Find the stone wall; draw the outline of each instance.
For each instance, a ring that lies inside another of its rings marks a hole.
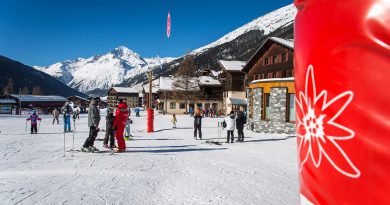
[[[255,88],[253,91],[254,96],[253,103],[253,118],[248,120],[248,129],[249,129],[255,132],[266,133],[275,133],[282,134],[280,133],[291,134],[295,134],[295,123],[290,123],[286,122],[286,114],[287,92],[287,88],[281,87],[275,87],[271,88],[270,97],[270,120],[268,121],[261,120],[261,116],[263,89],[261,88]],[[251,104],[248,106],[252,106]]]

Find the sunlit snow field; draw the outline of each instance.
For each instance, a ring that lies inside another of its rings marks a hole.
[[[188,116],[178,116],[178,128],[172,130],[170,122],[171,115],[155,115],[155,133],[150,134],[146,133],[146,115],[142,112],[140,118],[133,117],[132,133],[135,139],[127,142],[127,152],[111,154],[110,150],[102,149],[102,141],[96,141],[95,145],[103,153],[85,153],[75,152],[72,157],[69,151],[63,158],[63,125],[52,125],[50,121],[51,116],[43,116],[38,135],[29,135],[29,126],[25,132],[25,116],[0,115],[0,204],[236,204],[298,204],[299,200],[296,141],[295,136],[258,134],[245,130],[246,142],[240,143],[218,145],[206,143],[206,140],[211,140],[225,142],[226,132],[222,133],[222,138],[218,139],[217,118],[203,118],[203,141],[193,139],[193,119]],[[80,120],[76,120],[75,148],[79,149],[88,135],[87,116],[82,114]],[[72,149],[72,133],[66,133],[66,150]],[[101,128],[105,129],[104,115],[102,115]],[[104,132],[99,132],[98,139],[104,138]]]

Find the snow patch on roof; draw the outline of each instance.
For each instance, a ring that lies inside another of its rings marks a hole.
[[[246,62],[242,61],[233,61],[219,60],[220,64],[228,71],[241,71],[246,64]]]
[[[289,48],[294,49],[294,40],[292,39],[284,39],[276,37],[270,37],[270,39],[276,42]]]
[[[202,85],[216,85],[220,86],[221,84],[218,80],[210,76],[201,76],[199,80],[199,84]]]
[[[119,93],[139,93],[140,91],[138,89],[131,87],[112,87],[113,89]]]

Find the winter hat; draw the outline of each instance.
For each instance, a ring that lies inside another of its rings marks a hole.
[[[33,114],[36,114],[36,110],[33,110]]]

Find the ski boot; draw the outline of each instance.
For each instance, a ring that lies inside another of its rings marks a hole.
[[[89,148],[81,147],[80,151],[81,149],[81,152],[90,152],[90,149]]]
[[[93,153],[95,152],[99,152],[99,151],[96,147],[92,146],[91,146],[87,149],[91,150],[89,151]]]

